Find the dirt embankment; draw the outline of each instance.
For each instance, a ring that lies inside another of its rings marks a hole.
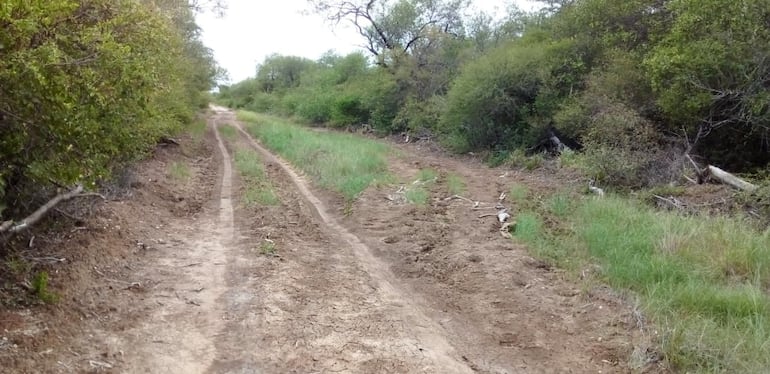
[[[209,130],[204,145],[195,149],[164,149],[138,168],[132,198],[103,205],[98,216],[62,244],[68,261],[53,278],[62,301],[50,307],[4,311],[0,318],[0,371],[19,372],[304,373],[325,372],[533,373],[632,372],[636,355],[644,362],[649,342],[635,326],[632,309],[606,289],[579,289],[561,273],[530,257],[524,248],[500,236],[493,218],[480,218],[463,200],[448,200],[447,173],[459,175],[467,184],[467,197],[492,202],[514,182],[528,184],[533,189],[547,186],[547,180],[511,173],[503,176],[496,170],[408,147],[390,161],[393,174],[408,184],[422,167],[438,170],[439,179],[429,187],[432,199],[424,206],[395,203],[384,198],[398,186],[369,189],[353,206],[352,214],[344,215],[333,195],[315,189],[289,166],[270,155],[243,132],[228,140]],[[247,205],[241,198],[247,187],[230,161],[236,149],[257,149],[278,201],[275,205]],[[237,123],[233,113],[219,108],[210,115],[209,128]],[[172,177],[168,168],[175,163],[185,165],[187,178]]]

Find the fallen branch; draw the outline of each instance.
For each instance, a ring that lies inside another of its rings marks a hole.
[[[476,202],[468,198],[463,197],[459,195],[454,195],[444,199],[444,201],[449,201],[455,199],[466,201],[472,203],[476,203]]]
[[[71,199],[82,193],[83,189],[83,185],[78,185],[67,193],[61,194],[53,198],[19,223],[14,225],[14,221],[7,221],[0,226],[0,233],[8,232],[13,233],[17,233],[27,229],[39,221],[52,209],[58,204],[63,201]]]
[[[691,178],[686,175],[683,175],[684,178],[688,181],[693,184],[697,184],[699,183],[695,180]]]
[[[723,183],[731,186],[740,190],[748,191],[750,192],[759,188],[757,186],[742,179],[719,168],[712,165],[707,166],[708,174]]]
[[[685,154],[686,159],[690,162],[693,167],[694,167],[697,179],[697,184],[701,184],[704,182],[705,176],[707,169],[702,169],[692,158],[689,154]]]

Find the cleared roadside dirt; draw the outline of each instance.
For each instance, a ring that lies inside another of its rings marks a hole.
[[[532,189],[548,188],[548,178],[491,170],[467,160],[458,160],[412,146],[402,146],[400,156],[391,159],[392,173],[408,184],[422,167],[439,171],[439,180],[430,186],[432,199],[424,206],[395,203],[384,198],[399,186],[368,189],[355,203],[351,214],[343,215],[337,196],[316,189],[287,164],[267,153],[243,131],[227,142],[209,130],[206,144],[188,153],[165,149],[139,168],[134,197],[122,202],[109,202],[88,231],[68,240],[70,264],[54,279],[63,301],[46,309],[4,311],[0,316],[0,349],[0,372],[231,373],[414,373],[576,373],[662,371],[653,365],[633,365],[651,357],[648,340],[636,325],[632,309],[605,288],[580,289],[562,274],[529,256],[524,248],[500,236],[492,218],[479,219],[462,200],[447,201],[446,173],[459,174],[468,185],[466,196],[475,200],[493,201],[513,183],[527,184]],[[274,206],[249,206],[242,203],[243,186],[230,160],[236,148],[257,149],[280,202]],[[209,118],[210,129],[227,124],[239,127],[233,113],[219,108]],[[182,161],[190,170],[189,178],[177,181],[167,175],[169,163]]]

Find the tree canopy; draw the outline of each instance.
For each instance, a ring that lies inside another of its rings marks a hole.
[[[248,82],[235,84],[225,96],[229,102],[257,110],[278,112],[332,125],[369,123],[382,132],[407,131],[432,134],[456,151],[480,150],[503,155],[517,150],[530,152],[546,135],[557,133],[583,148],[596,172],[595,177],[609,183],[642,185],[665,179],[650,174],[686,152],[737,171],[762,169],[770,160],[770,0],[707,1],[689,0],[552,0],[540,11],[529,13],[510,5],[503,14],[467,13],[468,1],[454,0],[309,0],[311,8],[334,23],[349,22],[357,28],[371,64],[356,62],[358,74],[343,81],[330,79],[344,58],[327,56],[313,63],[307,62],[304,75],[295,86],[269,95],[247,89]],[[334,117],[343,110],[350,115]]]

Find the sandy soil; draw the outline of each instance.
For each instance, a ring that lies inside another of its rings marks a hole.
[[[457,159],[415,145],[401,145],[399,154],[391,159],[391,172],[407,185],[422,167],[439,171],[439,179],[430,185],[431,199],[424,207],[386,199],[399,185],[384,186],[366,191],[346,215],[335,195],[315,189],[307,179],[241,131],[236,139],[222,139],[214,129],[225,124],[239,126],[233,113],[217,107],[209,117],[209,131],[202,145],[160,150],[138,168],[131,199],[106,202],[85,229],[39,250],[51,252],[54,244],[64,247],[57,253],[69,260],[53,270],[53,285],[61,297],[55,306],[0,311],[0,373],[65,372],[160,373],[567,373],[660,372],[647,334],[637,327],[633,308],[606,288],[578,286],[564,274],[529,256],[522,246],[501,236],[493,218],[480,218],[464,200],[447,200],[447,173],[459,175],[468,185],[465,195],[474,200],[493,202],[514,183],[526,184],[534,191],[551,188],[548,176],[507,172],[483,167],[473,160]],[[232,165],[232,155],[238,147],[258,150],[279,200],[276,206],[247,206],[241,199],[244,187]],[[182,180],[169,176],[168,167],[173,162],[186,164],[191,176]]]

